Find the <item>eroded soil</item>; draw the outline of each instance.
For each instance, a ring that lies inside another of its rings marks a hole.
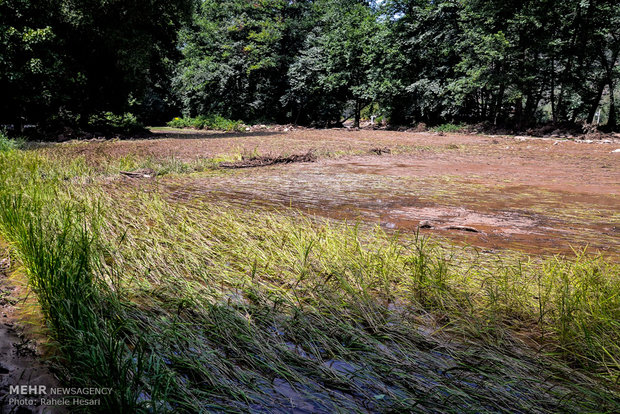
[[[287,157],[312,151],[319,156],[318,162],[274,165],[212,174],[195,174],[160,177],[155,183],[172,199],[190,203],[193,197],[228,200],[241,204],[277,208],[286,206],[324,217],[377,223],[389,230],[417,231],[422,222],[422,233],[435,234],[489,249],[508,248],[533,253],[571,253],[573,249],[584,249],[617,258],[620,245],[620,151],[620,141],[562,141],[521,137],[374,131],[353,131],[338,129],[235,133],[156,130],[152,140],[82,143],[54,147],[54,151],[64,155],[82,155],[94,167],[104,159],[132,156],[153,158],[170,157],[185,161],[250,153],[274,157]]]

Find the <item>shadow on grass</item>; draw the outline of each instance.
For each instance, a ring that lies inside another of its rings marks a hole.
[[[254,137],[264,137],[280,135],[284,135],[286,133],[279,131],[255,131],[241,132],[235,131],[227,132],[187,129],[189,130],[176,129],[166,130],[168,129],[152,128],[149,135],[146,137],[140,137],[140,139],[160,139],[164,138],[183,139],[212,139],[231,138]]]

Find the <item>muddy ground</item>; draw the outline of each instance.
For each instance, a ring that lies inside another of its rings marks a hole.
[[[18,395],[10,393],[10,386],[21,385],[42,385],[48,387],[59,387],[60,383],[48,364],[44,360],[42,353],[42,348],[36,339],[43,339],[40,332],[41,320],[30,303],[35,299],[24,294],[26,288],[20,283],[7,277],[14,266],[11,262],[7,246],[0,241],[0,414],[17,413],[21,414],[38,413],[62,413],[67,412],[60,407],[27,406],[11,401],[15,399],[33,398],[38,401],[41,397],[37,395]]]
[[[286,206],[324,217],[376,223],[389,230],[439,235],[461,243],[468,243],[486,250],[510,249],[536,254],[572,253],[573,249],[584,249],[618,260],[620,248],[620,144],[620,140],[574,141],[505,136],[395,132],[385,131],[305,130],[240,133],[191,132],[154,129],[154,140],[83,143],[66,146],[66,152],[84,155],[94,166],[104,157],[172,157],[185,161],[239,154],[286,156],[314,151],[319,156],[316,162],[271,165],[240,170],[164,176],[155,181],[172,198],[190,203],[193,197],[227,200],[244,205],[279,208]]]

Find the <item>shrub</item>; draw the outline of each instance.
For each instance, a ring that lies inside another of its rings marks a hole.
[[[457,124],[447,123],[435,127],[431,129],[434,132],[445,132],[450,133],[459,132],[463,131],[466,127],[466,125],[462,123]]]
[[[17,139],[11,139],[7,136],[6,131],[0,130],[0,152],[4,152],[21,148],[23,145],[23,140]]]
[[[166,124],[170,127],[179,128],[188,128],[203,129],[229,131],[238,131],[242,130],[244,124],[240,121],[231,120],[219,115],[210,115],[206,116],[202,115],[194,118],[186,117],[181,118],[177,117]]]
[[[136,116],[130,113],[119,114],[115,114],[111,112],[102,112],[90,116],[88,124],[91,128],[108,133],[110,132],[115,133],[133,133],[142,131],[144,128],[142,124],[137,120]]]

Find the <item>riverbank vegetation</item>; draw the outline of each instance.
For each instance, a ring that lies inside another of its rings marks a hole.
[[[620,11],[613,0],[540,2],[391,0],[387,1],[329,0],[300,1],[266,0],[251,3],[243,0],[150,2],[148,8],[140,3],[76,2],[57,0],[50,2],[3,1],[0,5],[1,44],[0,89],[7,91],[0,105],[0,122],[15,126],[19,131],[26,123],[38,128],[40,135],[53,131],[71,135],[67,128],[117,134],[90,120],[132,116],[143,125],[163,124],[176,117],[220,117],[247,122],[335,126],[350,118],[357,127],[364,112],[393,126],[423,123],[429,126],[466,123],[523,132],[547,123],[550,131],[567,128],[581,131],[583,123],[613,130],[617,126],[620,43]]]

